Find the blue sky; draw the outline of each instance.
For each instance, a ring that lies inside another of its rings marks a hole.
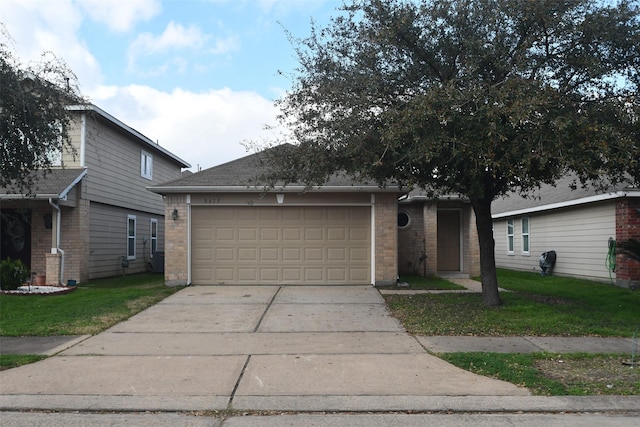
[[[277,71],[291,72],[298,66],[294,51],[285,33],[285,29],[297,37],[309,36],[312,18],[319,26],[326,25],[342,3],[338,0],[0,0],[0,19],[13,39],[15,55],[24,63],[38,59],[43,51],[50,51],[66,62],[78,77],[83,93],[95,104],[192,164],[192,170],[214,166],[246,155],[242,141],[260,141],[268,135],[263,127],[274,122],[276,111],[272,102],[290,88],[291,81]]]

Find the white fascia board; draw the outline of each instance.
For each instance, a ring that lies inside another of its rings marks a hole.
[[[492,215],[492,219],[498,219],[508,217],[518,216],[557,209],[576,206],[615,199],[629,197],[631,198],[640,197],[640,191],[631,190],[633,191],[621,191],[592,196],[561,202],[510,211]]]
[[[308,188],[304,186],[287,186],[283,187],[267,188],[260,186],[170,186],[168,187],[158,186],[146,187],[149,191],[160,194],[171,193],[200,193],[253,192],[303,192],[307,191],[320,192],[384,192],[397,193],[402,191],[396,187],[381,188],[377,186],[325,186]]]
[[[98,114],[105,119],[133,136],[149,146],[152,150],[159,151],[179,163],[180,163],[182,168],[190,168],[192,164],[190,164],[164,148],[136,130],[132,128],[100,108],[94,105],[90,105],[86,106],[82,105],[73,105],[67,106],[67,110],[72,111],[92,111]]]
[[[79,175],[71,182],[67,188],[66,188],[60,193],[58,197],[59,199],[63,199],[67,197],[68,192],[86,176],[87,172],[87,168],[85,167]]]

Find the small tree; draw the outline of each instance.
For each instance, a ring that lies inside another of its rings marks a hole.
[[[0,23],[0,86],[1,90],[0,103],[0,187],[10,187],[12,191],[28,193],[33,183],[33,171],[38,170],[46,172],[51,168],[54,158],[61,153],[64,147],[71,149],[69,134],[71,117],[66,107],[71,104],[81,104],[85,102],[80,95],[76,77],[64,63],[49,53],[44,54],[41,61],[33,65],[23,66],[13,55],[9,47],[10,39],[4,27]]]
[[[491,210],[492,200],[513,191],[524,194],[544,183],[553,183],[568,172],[575,172],[576,184],[614,184],[627,178],[627,171],[639,179],[638,87],[640,59],[640,31],[638,5],[630,0],[621,0],[616,4],[586,0],[352,0],[326,28],[313,28],[309,38],[293,41],[300,63],[293,87],[278,103],[281,122],[290,128],[294,147],[284,156],[281,150],[271,150],[272,180],[320,185],[335,171],[377,180],[382,186],[391,181],[407,188],[422,188],[431,195],[458,194],[470,200],[475,213],[480,249],[483,302],[489,305],[501,305],[496,275]]]

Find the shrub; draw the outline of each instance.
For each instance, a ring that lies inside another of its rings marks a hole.
[[[29,271],[20,260],[13,260],[8,258],[0,262],[0,288],[3,290],[14,290],[21,286],[29,275]]]

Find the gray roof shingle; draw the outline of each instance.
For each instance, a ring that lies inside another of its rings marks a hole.
[[[0,199],[13,199],[27,197],[33,197],[37,199],[50,198],[61,198],[83,178],[86,173],[86,168],[67,168],[63,169],[51,169],[47,174],[43,171],[36,171],[32,172],[34,183],[30,190],[31,194],[24,195],[15,188],[0,188]]]

